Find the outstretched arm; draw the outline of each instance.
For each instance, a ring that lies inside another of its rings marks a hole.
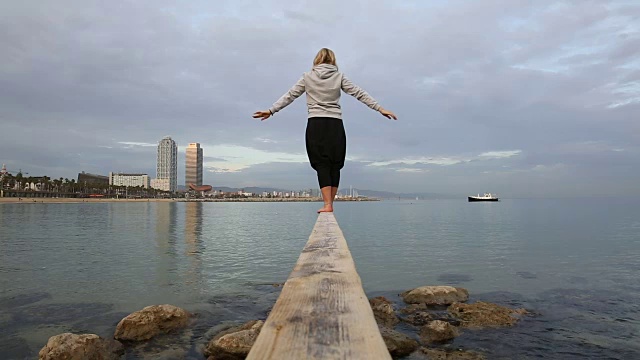
[[[343,75],[342,80],[341,86],[343,91],[348,94],[354,97],[358,100],[372,109],[377,111],[387,118],[397,120],[396,115],[389,111],[384,109],[364,90],[351,82],[347,77]]]
[[[292,88],[273,104],[273,106],[266,111],[259,111],[253,114],[253,118],[261,118],[261,120],[265,120],[272,116],[277,112],[281,110],[293,102],[297,98],[305,92],[305,86],[304,77],[301,77],[298,81]]]
[[[277,101],[273,105],[269,110],[273,114],[281,110],[293,102],[297,98],[305,92],[305,86],[304,77],[301,77],[295,85]]]

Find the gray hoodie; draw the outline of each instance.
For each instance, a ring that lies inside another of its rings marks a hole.
[[[277,101],[273,105],[269,110],[273,114],[281,110],[290,104],[301,95],[306,92],[308,115],[309,118],[316,117],[329,117],[341,119],[342,112],[339,102],[341,94],[340,90],[354,97],[372,109],[378,111],[381,107],[368,93],[354,84],[338,71],[336,66],[328,64],[320,64],[313,67],[311,71],[305,73],[295,85]]]

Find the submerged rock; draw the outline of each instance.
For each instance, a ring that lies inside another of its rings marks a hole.
[[[392,302],[382,296],[380,296],[369,300],[375,318],[378,324],[382,326],[391,327],[395,326],[399,321],[399,320],[395,313]]]
[[[124,353],[124,347],[120,342],[109,339],[104,339],[94,334],[81,334],[63,333],[50,338],[45,346],[39,351],[39,360],[83,360],[87,359],[104,360],[116,360],[121,358]]]
[[[208,360],[228,360],[245,359],[259,334],[264,322],[260,320],[254,320],[239,326],[228,329],[217,334],[206,346],[204,353]]]
[[[448,286],[424,286],[402,293],[401,295],[406,303],[411,304],[419,304],[423,303],[427,305],[449,305],[455,302],[464,302],[468,300],[468,291],[463,288],[459,288]]]
[[[426,343],[436,343],[445,342],[455,338],[460,335],[460,334],[456,327],[453,326],[447,322],[439,320],[435,320],[426,325],[421,328],[420,335],[421,339]]]
[[[425,311],[418,311],[420,312],[412,313],[401,320],[405,321],[405,322],[415,326],[422,326],[428,323],[433,320],[433,315]]]
[[[136,341],[147,340],[159,334],[166,333],[186,326],[190,315],[187,311],[172,305],[154,305],[146,307],[123,318],[117,325],[114,337],[119,340]]]
[[[421,304],[411,304],[401,309],[400,310],[399,312],[403,314],[409,314],[414,313],[420,311],[424,311],[428,309],[427,305],[423,303],[419,303]]]
[[[499,327],[510,326],[514,325],[519,319],[518,315],[523,315],[528,312],[523,309],[513,309],[495,304],[484,302],[478,302],[471,304],[455,303],[448,307],[448,312],[460,320],[462,327],[471,328]]]
[[[415,351],[419,345],[417,341],[413,339],[406,335],[394,330],[384,327],[379,327],[381,335],[390,354],[395,357],[400,357],[408,355]]]
[[[455,350],[434,349],[426,348],[421,348],[420,351],[425,357],[424,358],[428,360],[485,360],[486,358],[481,354],[473,351]]]

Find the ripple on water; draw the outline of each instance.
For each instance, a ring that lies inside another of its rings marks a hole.
[[[20,324],[59,324],[72,323],[80,319],[84,319],[93,317],[97,314],[104,314],[112,311],[113,305],[100,303],[64,303],[62,304],[50,304],[34,305],[18,308],[13,313],[14,321]]]
[[[520,271],[515,274],[524,279],[537,279],[537,275],[534,273],[526,271]]]
[[[8,360],[15,359],[31,359],[33,355],[37,355],[29,346],[27,342],[24,338],[16,336],[12,336],[10,337],[4,337],[0,338],[0,349],[2,352],[2,359]]]
[[[5,310],[12,310],[13,308],[20,307],[32,304],[47,299],[51,299],[51,294],[44,292],[34,292],[36,293],[14,295],[14,296],[0,297],[0,309]]]
[[[453,273],[444,273],[440,275],[439,275],[437,279],[438,281],[447,285],[456,285],[468,282],[471,282],[473,279],[470,275]]]

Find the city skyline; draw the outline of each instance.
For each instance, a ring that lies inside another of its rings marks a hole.
[[[240,2],[198,3],[180,6],[143,0],[117,7],[98,2],[69,0],[68,7],[53,3],[12,2],[3,7],[6,30],[0,34],[4,60],[0,67],[0,159],[11,170],[22,168],[35,175],[70,176],[81,170],[102,175],[110,171],[156,173],[152,162],[158,139],[169,133],[178,144],[178,163],[185,162],[187,144],[197,139],[207,152],[203,158],[203,183],[215,186],[297,188],[311,188],[317,180],[305,153],[304,135],[307,115],[303,98],[263,123],[250,118],[254,111],[266,109],[309,69],[315,53],[323,46],[335,50],[340,70],[400,118],[392,123],[346,95],[341,100],[347,134],[347,159],[341,180],[362,189],[450,194],[489,192],[518,197],[640,195],[640,122],[636,121],[640,108],[640,6],[637,1],[611,0],[577,2],[535,1],[378,1],[374,6],[360,1],[320,3],[271,0],[249,5]],[[185,168],[179,165],[176,176],[181,183],[185,177]]]

